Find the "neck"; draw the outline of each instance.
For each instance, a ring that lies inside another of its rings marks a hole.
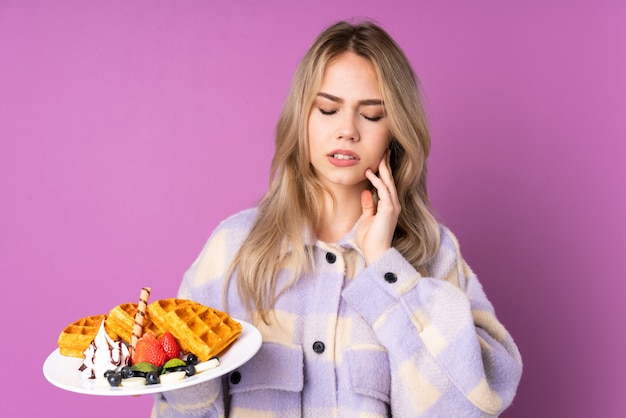
[[[334,202],[330,194],[324,193],[324,200],[323,211],[316,232],[318,239],[329,243],[336,242],[348,232],[349,232],[362,214],[361,200],[361,189],[353,189],[349,191],[344,191],[340,193],[334,192]]]

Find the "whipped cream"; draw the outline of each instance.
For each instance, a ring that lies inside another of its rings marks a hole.
[[[102,321],[98,333],[90,345],[84,352],[84,359],[82,364],[79,369],[81,376],[85,379],[91,379],[102,378],[105,372],[108,370],[116,369],[121,366],[131,365],[132,362],[128,347],[121,341],[113,341],[107,334],[104,327],[104,321]]]

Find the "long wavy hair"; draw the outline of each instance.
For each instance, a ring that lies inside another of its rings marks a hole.
[[[238,292],[249,311],[256,311],[265,322],[282,292],[303,274],[314,269],[309,247],[321,213],[323,186],[317,178],[310,163],[307,128],[309,114],[328,64],[345,52],[352,52],[369,60],[375,68],[391,133],[391,166],[401,206],[401,210],[392,244],[422,275],[427,273],[426,265],[436,254],[440,239],[438,224],[431,212],[427,193],[426,172],[426,160],[430,147],[430,138],[420,94],[419,82],[407,58],[395,41],[378,25],[367,21],[359,23],[338,22],[321,33],[307,52],[296,71],[289,94],[278,121],[275,136],[275,152],[272,160],[269,187],[258,207],[258,216],[247,238],[234,258],[228,273],[229,278],[235,271]],[[279,272],[284,269],[291,274],[290,279],[278,288]]]

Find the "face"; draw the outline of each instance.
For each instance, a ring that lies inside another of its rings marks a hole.
[[[327,65],[322,82],[309,115],[308,124],[309,147],[311,162],[320,181],[333,192],[356,189],[363,190],[369,185],[364,173],[369,167],[376,173],[380,161],[389,145],[391,138],[383,101],[375,71],[369,60],[348,51]]]

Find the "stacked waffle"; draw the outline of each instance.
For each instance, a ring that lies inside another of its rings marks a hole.
[[[105,320],[106,315],[102,314],[82,318],[69,325],[64,329],[59,337],[58,343],[61,355],[76,357],[83,357],[83,353],[94,339],[103,320]]]
[[[158,336],[169,331],[177,340],[183,352],[195,354],[201,361],[205,361],[225,350],[242,333],[242,325],[225,313],[189,300],[170,298],[155,301],[149,304],[143,318],[143,332],[150,332]],[[61,333],[58,340],[61,355],[83,357],[83,353],[89,346],[95,337],[101,322],[105,319],[105,330],[111,339],[124,341],[130,345],[138,311],[138,304],[132,303],[124,303],[115,307],[106,315],[100,315],[83,318],[67,326]]]

